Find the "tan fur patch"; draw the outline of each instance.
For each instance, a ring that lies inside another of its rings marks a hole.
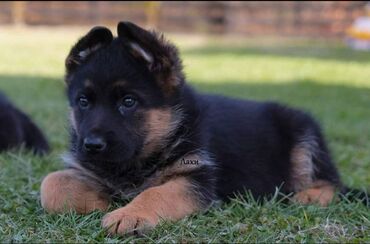
[[[303,204],[318,204],[321,206],[326,206],[331,202],[333,201],[335,194],[335,185],[334,187],[331,183],[324,181],[315,181],[312,185],[312,187],[297,193],[293,196],[293,201]]]
[[[135,231],[144,231],[153,227],[158,224],[161,219],[173,221],[178,220],[199,210],[200,208],[190,191],[190,183],[185,177],[179,177],[159,186],[150,188],[140,194],[130,203],[124,207],[107,214],[103,219],[102,224],[105,229],[106,227],[111,234],[123,234]]]
[[[107,210],[109,203],[108,199],[97,192],[88,185],[78,179],[76,170],[70,169],[50,173],[44,180],[41,185],[41,204],[46,211],[52,213],[59,213],[67,211],[71,209],[75,210],[78,214],[85,214],[95,210]]]
[[[166,137],[167,138],[170,136],[172,131],[177,127],[179,122],[172,113],[171,108],[165,109],[154,109],[147,111],[146,122],[147,127],[146,129],[147,133],[142,151],[141,157],[145,157],[149,155],[156,150],[157,150],[164,146]]]
[[[304,189],[309,186],[313,183],[314,169],[313,158],[313,149],[309,142],[303,142],[294,147],[291,153],[291,168],[290,177],[291,175],[290,182],[289,181],[291,190],[296,192]]]
[[[170,73],[165,76],[164,76],[160,74],[157,75],[157,82],[161,88],[164,93],[164,95],[168,97],[173,94],[173,93],[176,89],[181,84],[181,80],[177,73],[175,71],[171,71]]]
[[[113,84],[113,88],[123,87],[123,88],[129,84],[125,81],[123,80],[119,80],[117,81]]]

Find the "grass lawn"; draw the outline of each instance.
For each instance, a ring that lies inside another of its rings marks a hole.
[[[117,242],[138,240],[142,242],[323,242],[370,242],[370,210],[358,203],[343,202],[324,208],[312,206],[284,205],[274,199],[260,206],[251,200],[235,199],[231,203],[212,208],[204,214],[195,215],[176,223],[164,223],[145,237],[108,237],[100,227],[100,220],[104,213],[96,212],[86,216],[79,216],[73,213],[58,215],[47,215],[40,206],[39,191],[40,182],[46,173],[63,168],[60,156],[67,148],[68,139],[67,108],[63,79],[64,59],[70,47],[86,29],[71,30],[55,28],[45,29],[17,30],[3,27],[0,32],[0,87],[11,99],[34,119],[45,132],[52,145],[52,154],[42,158],[33,156],[24,150],[17,150],[0,154],[0,242]],[[275,100],[309,111],[321,122],[343,179],[347,185],[360,188],[370,186],[370,53],[362,53],[349,50],[339,43],[326,43],[318,41],[290,40],[276,40],[272,42],[267,39],[255,40],[204,38],[200,37],[172,36],[173,40],[180,45],[188,79],[194,86],[204,91],[257,100]]]

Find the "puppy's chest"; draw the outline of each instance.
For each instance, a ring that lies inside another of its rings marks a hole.
[[[109,176],[105,175],[104,177],[100,176],[92,171],[88,170],[79,164],[77,164],[71,166],[80,170],[82,176],[88,180],[103,192],[115,198],[124,199],[134,197],[145,190],[151,187],[158,186],[168,181],[177,177],[184,177],[191,174],[203,167],[213,167],[213,163],[205,153],[194,153],[180,157],[170,164],[161,165],[160,163],[154,168],[149,167],[149,168],[134,169],[123,173],[118,176]]]
[[[200,167],[209,166],[212,164],[204,157],[204,158],[197,155],[187,155],[176,160],[172,163],[164,167],[160,167],[152,172],[153,173],[148,173],[144,171],[133,172],[130,174],[125,175],[115,181],[110,187],[113,192],[113,195],[120,198],[130,198],[134,197],[140,193],[148,188],[160,185],[174,178],[178,177],[182,177],[191,173],[192,172],[198,170]]]
[[[159,163],[153,167],[138,168],[126,171],[119,175],[100,175],[93,171],[87,169],[75,161],[73,164],[66,162],[68,167],[76,168],[80,173],[82,179],[88,181],[102,192],[107,194],[114,198],[125,199],[134,197],[148,188],[160,185],[174,178],[191,174],[191,172],[199,170],[202,167],[212,167],[213,165],[206,154],[194,153],[195,154],[190,154],[180,157],[169,164],[163,164]]]

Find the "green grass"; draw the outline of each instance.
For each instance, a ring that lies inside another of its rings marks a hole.
[[[52,153],[44,158],[36,157],[23,150],[15,150],[0,155],[0,242],[117,242],[121,241],[162,242],[319,242],[370,242],[370,211],[360,204],[343,202],[324,208],[312,206],[284,205],[274,199],[262,205],[256,203],[252,200],[235,199],[231,203],[216,206],[205,213],[195,215],[175,223],[164,223],[145,237],[107,237],[100,227],[100,220],[104,213],[97,212],[86,216],[79,216],[73,213],[58,215],[47,215],[40,206],[39,191],[40,182],[47,173],[63,167],[60,156],[67,148],[67,102],[64,95],[63,62],[69,48],[86,29],[71,30],[54,28],[44,29],[18,30],[3,28],[0,34],[0,89],[6,92],[12,100],[31,116],[43,128],[53,147]],[[203,91],[259,100],[275,100],[310,111],[322,124],[344,182],[351,187],[366,187],[370,185],[370,125],[370,54],[348,50],[340,43],[325,43],[318,41],[294,40],[273,40],[265,39],[255,40],[175,36],[171,38],[180,45],[188,78],[193,85]]]

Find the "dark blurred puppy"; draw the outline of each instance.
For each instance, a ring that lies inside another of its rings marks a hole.
[[[160,220],[177,220],[208,207],[215,201],[226,200],[234,194],[248,190],[257,198],[272,196],[279,187],[282,193],[294,195],[291,199],[303,204],[314,203],[326,206],[334,199],[336,192],[344,189],[318,124],[307,113],[270,102],[259,102],[202,94],[195,91],[186,83],[177,49],[160,35],[145,30],[131,23],[121,22],[118,26],[118,37],[114,38],[110,30],[104,27],[95,27],[72,48],[66,60],[66,82],[71,111],[71,146],[70,155],[66,161],[68,169],[49,174],[44,180],[41,187],[42,206],[49,212],[61,212],[70,209],[85,213],[98,209],[105,210],[113,198],[135,197],[130,203],[106,215],[102,224],[112,233],[121,234],[134,231],[140,231],[156,226]]]
[[[4,94],[0,93],[0,151],[20,146],[23,144],[27,149],[29,149],[38,154],[43,154],[49,152],[49,146],[47,140],[37,126],[33,123],[29,117],[14,106],[10,102],[5,96]]]

